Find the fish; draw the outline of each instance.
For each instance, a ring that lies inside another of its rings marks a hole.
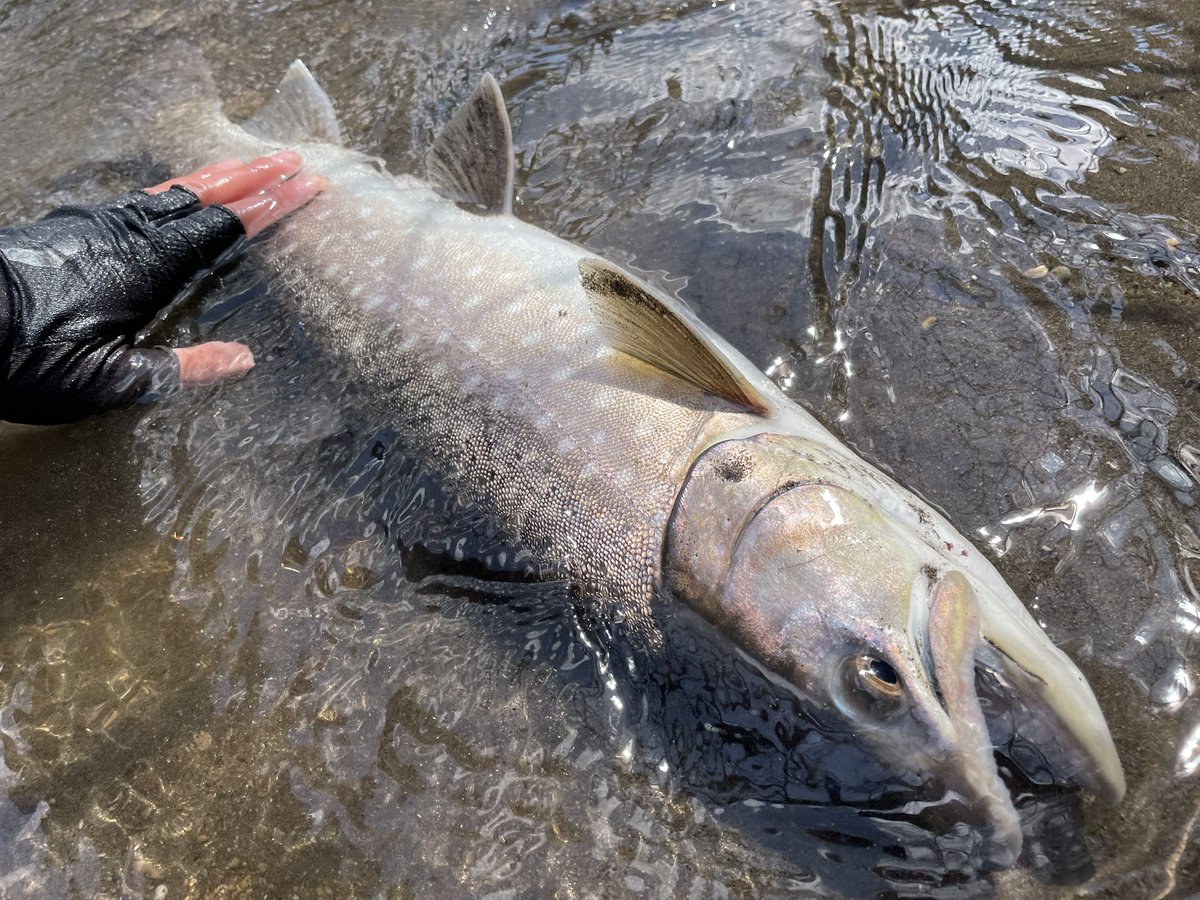
[[[1061,782],[1119,804],[1126,788],[1122,765],[1098,700],[1078,667],[1050,640],[990,561],[932,506],[853,452],[672,294],[607,259],[518,218],[513,211],[515,160],[511,125],[500,86],[489,74],[448,121],[426,155],[426,177],[388,173],[380,161],[346,145],[332,102],[302,62],[296,61],[260,111],[238,125],[225,115],[214,87],[155,113],[156,150],[178,166],[294,148],[329,187],[307,207],[284,221],[262,245],[264,256],[293,290],[297,315],[443,480],[579,587],[593,616],[650,659],[663,644],[661,606],[691,609],[771,679],[846,727],[892,773],[937,781],[977,815],[999,866],[1014,863],[1022,846],[1021,820],[995,762],[995,747],[1014,731],[1029,736]]]

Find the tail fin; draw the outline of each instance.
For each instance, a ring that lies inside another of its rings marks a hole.
[[[266,104],[242,126],[233,125],[223,112],[220,95],[206,60],[194,45],[180,40],[159,43],[142,55],[140,63],[120,87],[112,104],[94,126],[95,137],[106,149],[111,145],[128,153],[131,142],[178,172],[227,156],[250,158],[262,152],[312,141],[342,142],[342,136],[330,100],[301,61],[293,63]]]
[[[177,172],[210,161],[216,145],[222,143],[216,136],[229,127],[209,65],[197,47],[183,40],[159,41],[145,47],[142,52],[128,54],[136,62],[114,92],[111,104],[105,104],[102,116],[97,116],[93,126],[94,137],[99,143],[129,152],[131,144]]]

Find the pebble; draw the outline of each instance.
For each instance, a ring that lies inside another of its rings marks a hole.
[[[1164,457],[1159,457],[1150,464],[1149,468],[1173,489],[1179,491],[1188,491],[1194,487],[1193,483],[1184,469]]]
[[[1050,270],[1050,274],[1060,281],[1066,281],[1070,279],[1072,272],[1066,265],[1059,265]]]
[[[937,315],[930,315],[923,320],[921,324],[922,329],[928,331],[937,323],[938,319]]]
[[[1168,249],[1176,249],[1180,244],[1180,240],[1172,235],[1165,240],[1165,244]]]
[[[141,873],[149,879],[158,880],[163,878],[165,873],[164,868],[160,865],[148,859],[143,857],[136,859],[135,864]]]
[[[135,17],[133,24],[136,29],[148,29],[157,22],[165,14],[166,10],[161,8],[152,8],[144,11]]]
[[[1023,272],[1023,276],[1033,279],[1039,279],[1044,277],[1049,274],[1049,268],[1044,265],[1037,265],[1039,266],[1031,267]]]
[[[1185,470],[1189,473],[1196,482],[1200,484],[1200,449],[1185,443],[1180,446],[1176,452],[1176,457]]]
[[[1117,173],[1122,175],[1127,174],[1128,170],[1125,166],[1117,166],[1116,169]]]

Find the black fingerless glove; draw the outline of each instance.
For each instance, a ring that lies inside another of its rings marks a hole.
[[[169,350],[131,347],[133,338],[200,273],[237,245],[245,233],[235,214],[220,206],[201,207],[194,194],[183,187],[152,195],[138,190],[99,205],[62,207],[35,223],[0,230],[0,419],[35,424],[61,423],[171,390],[178,384],[178,358]]]

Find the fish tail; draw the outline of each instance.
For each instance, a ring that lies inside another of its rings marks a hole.
[[[158,40],[125,54],[134,61],[104,110],[103,120],[98,129],[117,150],[129,151],[131,145],[156,160],[178,170],[197,164],[207,158],[209,138],[230,124],[222,110],[220,97],[207,62],[197,47],[182,40]]]
[[[343,144],[343,138],[330,99],[301,61],[294,61],[260,110],[240,125],[232,122],[223,110],[220,94],[207,61],[196,46],[181,40],[161,42],[143,54],[116,97],[115,116],[128,144],[128,135],[136,135],[142,151],[179,172],[226,157],[249,159],[270,151],[315,142]]]

